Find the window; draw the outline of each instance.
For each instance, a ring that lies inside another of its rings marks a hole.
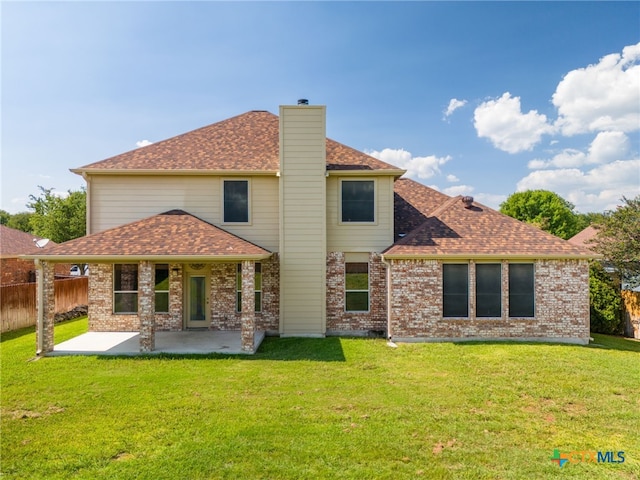
[[[502,313],[501,302],[502,291],[501,284],[501,264],[476,264],[476,317],[501,317]]]
[[[249,189],[248,180],[225,180],[223,184],[224,200],[223,198],[224,208],[223,221],[226,223],[245,223],[249,222]]]
[[[509,317],[535,317],[534,275],[534,264],[509,264]]]
[[[113,277],[114,283],[114,296],[113,309],[114,313],[137,313],[138,309],[138,264],[115,264]]]
[[[369,276],[368,263],[362,262],[355,262],[351,263],[345,263],[345,311],[369,311]]]
[[[155,312],[160,313],[169,313],[169,264],[156,264],[155,269]]]
[[[443,264],[443,317],[468,317],[468,264]]]
[[[355,181],[347,180],[341,180],[341,222],[375,222],[374,207],[374,181],[365,181],[359,180]]]
[[[261,263],[257,262],[255,264],[255,272],[254,291],[255,303],[254,307],[256,312],[261,312],[262,296],[262,280]],[[242,309],[242,263],[237,264],[236,281],[236,311],[241,313]]]

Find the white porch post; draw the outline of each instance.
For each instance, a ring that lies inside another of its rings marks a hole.
[[[241,348],[243,352],[250,353],[255,353],[255,261],[242,261],[242,301],[241,324]]]
[[[139,267],[138,290],[138,313],[140,321],[140,329],[139,340],[141,352],[152,352],[155,348],[155,265],[149,261],[139,261]]]
[[[36,293],[37,303],[37,321],[36,336],[37,346],[36,355],[43,355],[54,350],[54,330],[55,308],[55,295],[54,291],[55,285],[54,266],[48,262],[36,260],[37,278]]]

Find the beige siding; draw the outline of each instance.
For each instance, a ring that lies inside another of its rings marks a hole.
[[[280,330],[282,335],[324,335],[326,330],[325,307],[326,245],[326,196],[325,107],[291,107],[283,106],[280,110],[280,196],[281,200],[280,249],[281,268],[280,309]]]
[[[330,176],[327,180],[327,247],[329,251],[358,252],[380,252],[393,243],[393,176],[357,177],[350,177]],[[340,184],[340,179],[351,180],[373,180],[375,184],[375,221],[371,224],[349,224],[341,223]]]
[[[278,233],[278,178],[263,176],[251,177],[187,176],[120,176],[98,175],[91,178],[90,203],[91,208],[89,232],[94,233],[138,220],[173,209],[181,209],[261,246],[271,251],[277,251],[279,246]],[[247,225],[222,225],[222,182],[221,178],[246,178],[250,180],[251,213],[251,223]]]

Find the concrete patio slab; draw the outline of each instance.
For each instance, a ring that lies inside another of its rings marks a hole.
[[[214,353],[237,354],[247,354],[241,348],[241,331],[182,331],[180,332],[156,332],[155,349],[151,354],[165,353],[186,354],[207,354]],[[49,356],[76,355],[140,355],[139,332],[88,332],[54,346],[54,351],[47,354]],[[254,352],[256,351],[264,338],[264,332],[255,332]]]

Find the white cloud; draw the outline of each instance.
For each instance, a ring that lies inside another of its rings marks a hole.
[[[564,198],[575,204],[577,209],[584,212],[589,211],[600,211],[615,208],[622,196],[634,197],[640,193],[640,158],[626,160],[617,160],[613,162],[597,166],[587,171],[583,171],[577,168],[565,168],[550,170],[539,170],[531,173],[518,182],[516,190],[521,191],[531,189],[544,189],[554,191]]]
[[[415,157],[409,152],[403,149],[394,149],[386,148],[381,151],[366,151],[365,153],[385,162],[392,164],[401,168],[407,170],[407,176],[412,178],[425,179],[429,178],[437,174],[441,173],[440,167],[451,160],[451,156],[439,157],[432,155],[424,157]]]
[[[446,180],[449,182],[454,183],[459,181],[459,178],[456,176],[452,174],[450,174],[446,176]]]
[[[466,105],[467,104],[467,100],[459,100],[455,98],[452,98],[449,103],[449,104],[447,108],[443,113],[444,115],[444,119],[446,119],[453,114],[454,111]]]
[[[543,114],[539,114],[535,109],[523,114],[521,110],[520,97],[512,97],[510,93],[506,92],[499,99],[485,101],[474,110],[474,123],[478,136],[482,138],[488,138],[496,148],[511,153],[517,153],[530,150],[541,140],[542,135],[553,133],[554,127],[547,122],[547,117]]]
[[[552,167],[559,168],[568,168],[579,167],[591,164],[603,164],[618,160],[627,159],[630,151],[630,142],[628,137],[623,132],[611,131],[600,132],[591,143],[586,153],[576,149],[564,149],[549,160],[535,159],[528,162],[528,169],[540,169]]]
[[[443,189],[442,192],[450,196],[465,195],[469,195],[474,192],[474,187],[467,185],[457,185],[449,187]]]
[[[505,201],[508,196],[504,195],[484,193],[479,193],[474,197],[478,202],[488,206],[494,209],[499,209],[499,205]]]
[[[145,140],[138,141],[136,142],[136,146],[139,147],[144,147],[152,144],[154,142],[152,142],[148,140],[144,139]]]
[[[567,136],[582,133],[606,130],[616,130],[626,132],[640,130],[640,43],[623,48],[622,54],[615,53],[602,57],[597,64],[570,71],[558,85],[552,98],[553,104],[557,107],[559,115],[556,125]]]

